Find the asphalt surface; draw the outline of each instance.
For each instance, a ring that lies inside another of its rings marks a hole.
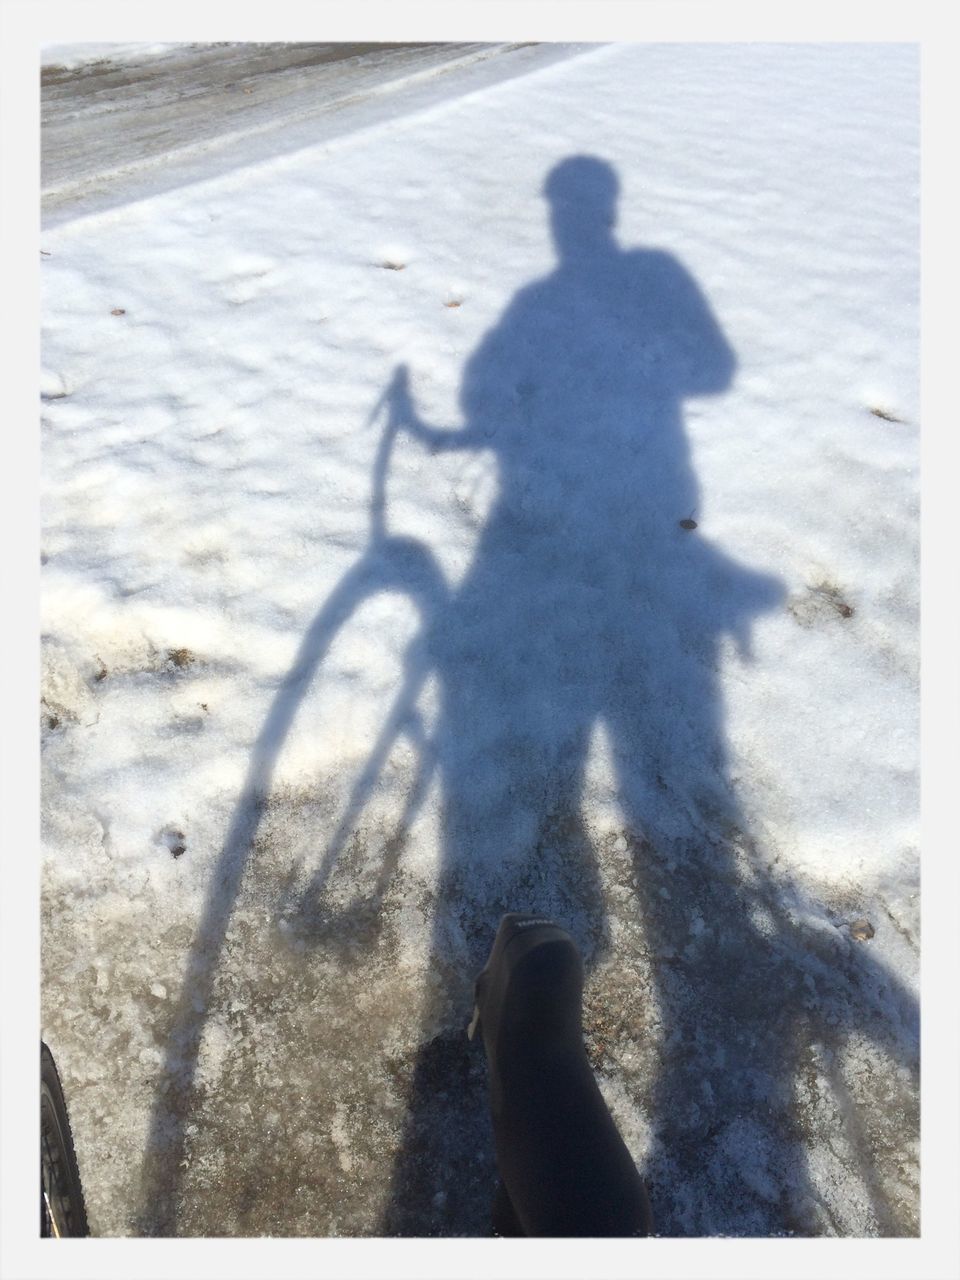
[[[44,216],[92,211],[159,187],[194,180],[370,122],[379,113],[408,109],[442,75],[464,72],[492,59],[503,63],[505,76],[523,70],[531,46],[439,43],[429,44],[229,44],[180,46],[168,53],[125,62],[99,61],[71,69],[49,65],[41,70],[41,187]]]

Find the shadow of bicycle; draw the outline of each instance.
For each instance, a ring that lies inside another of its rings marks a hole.
[[[661,250],[622,250],[612,236],[619,183],[608,164],[576,156],[553,169],[545,185],[558,261],[555,271],[520,290],[465,366],[461,387],[462,427],[446,429],[425,423],[414,406],[406,370],[399,368],[375,413],[386,421],[374,470],[368,550],[319,610],[264,722],[213,880],[168,1040],[166,1075],[176,1083],[156,1101],[143,1178],[146,1234],[175,1234],[179,1171],[205,1014],[227,931],[289,727],[336,636],[371,595],[397,589],[414,602],[419,620],[392,707],[295,907],[297,934],[309,947],[334,947],[345,934],[372,946],[382,925],[381,907],[431,783],[440,784],[442,845],[426,951],[432,984],[421,1002],[420,1052],[408,1081],[408,1109],[380,1231],[389,1235],[486,1235],[495,1180],[481,1064],[464,1037],[473,981],[505,909],[554,916],[574,933],[597,980],[588,990],[588,1024],[596,1065],[647,1119],[644,1161],[657,1227],[665,1235],[836,1234],[809,1163],[817,1116],[810,1079],[828,1078],[878,1234],[910,1234],[916,1225],[876,1170],[876,1140],[854,1103],[840,1066],[842,1045],[859,1036],[894,1067],[883,1083],[908,1132],[916,1130],[917,1001],[859,947],[790,900],[748,832],[730,776],[718,666],[728,637],[748,663],[753,623],[784,599],[778,580],[728,559],[697,527],[701,500],[681,411],[686,397],[722,394],[733,378],[736,360],[696,283],[676,259]],[[401,430],[432,451],[481,451],[494,458],[500,487],[465,576],[451,588],[426,544],[388,534],[384,497],[392,443]],[[326,886],[400,738],[413,748],[417,769],[372,886],[346,906],[328,901]],[[615,844],[591,827],[588,765],[598,726],[605,735],[623,826]],[[428,731],[417,707],[428,679],[439,688],[439,713]]]

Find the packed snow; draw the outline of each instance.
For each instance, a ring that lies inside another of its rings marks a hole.
[[[42,557],[43,1033],[61,1065],[95,1235],[486,1236],[495,1183],[482,1049],[466,1039],[473,985],[504,910],[534,910],[571,930],[586,960],[585,1042],[603,1092],[648,1186],[661,1236],[915,1236],[919,1233],[918,1080],[918,54],[912,45],[619,45],[523,49],[523,74],[454,72],[371,119],[362,108],[306,141],[200,180],[170,163],[156,189],[105,210],[61,202],[44,231]]]
[[[94,66],[139,64],[179,52],[184,46],[171,42],[96,42],[89,41],[78,43],[47,43],[41,46],[42,67],[44,71],[75,70]]]

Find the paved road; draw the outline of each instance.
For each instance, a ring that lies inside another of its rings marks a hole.
[[[503,75],[521,73],[539,49],[525,45],[443,44],[232,44],[184,45],[168,53],[125,63],[99,62],[73,69],[44,67],[41,76],[41,180],[44,215],[81,213],[137,194],[149,183],[162,185],[161,165],[168,181],[188,181],[370,121],[376,114],[408,107],[441,75],[475,73],[479,64],[494,60],[504,66]],[[281,145],[278,130],[286,131]]]

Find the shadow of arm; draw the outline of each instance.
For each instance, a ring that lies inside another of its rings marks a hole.
[[[719,394],[730,387],[737,365],[736,357],[706,299],[692,275],[672,255],[657,252],[651,255],[647,265],[647,285],[660,312],[659,326],[667,341],[667,349],[674,367],[676,389],[684,396]]]
[[[489,442],[477,431],[468,427],[460,428],[439,428],[428,423],[422,418],[412,402],[409,385],[409,373],[406,365],[399,365],[385,394],[390,426],[395,431],[403,428],[415,439],[424,444],[431,453],[467,449],[476,449],[488,446]]]

